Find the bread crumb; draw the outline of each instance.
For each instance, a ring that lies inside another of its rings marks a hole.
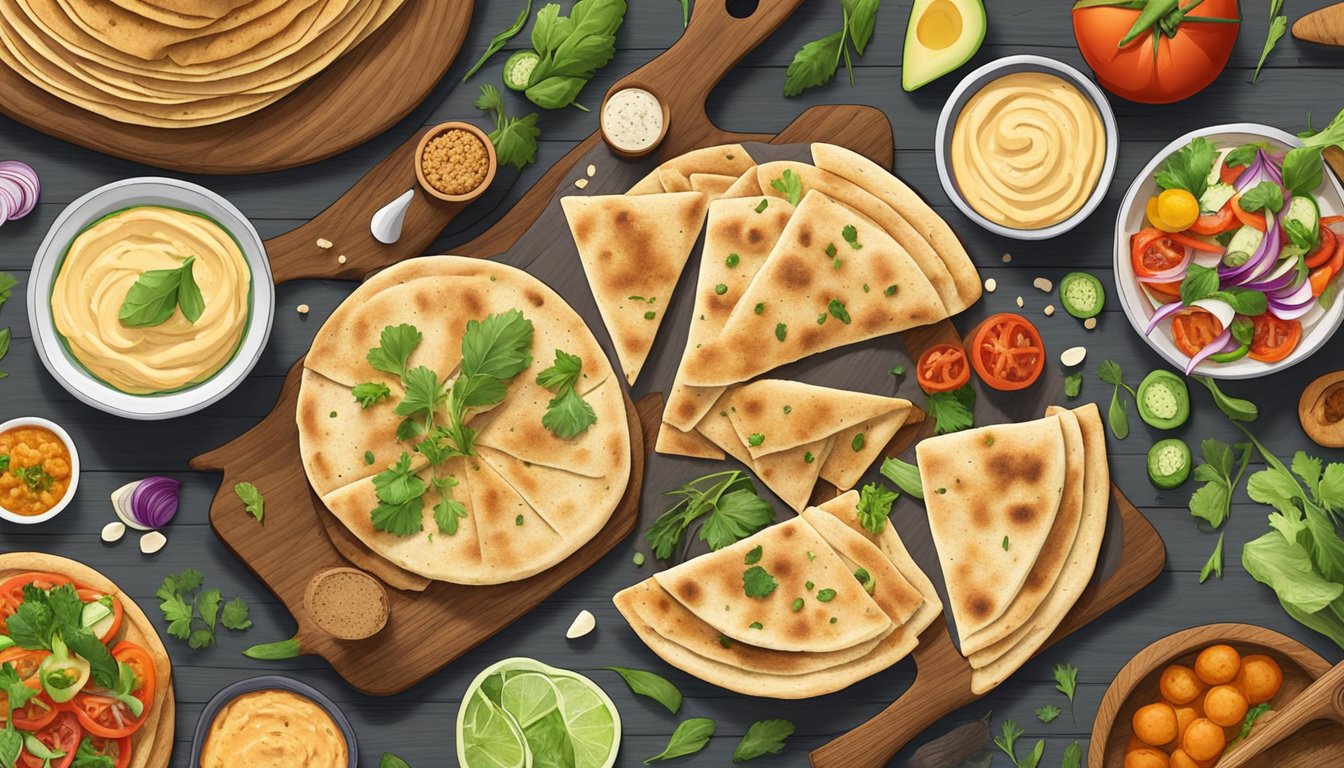
[[[1037,277],[1033,282],[1033,286],[1042,291],[1043,292],[1050,293],[1053,289],[1053,282],[1047,278],[1041,277]]]
[[[1097,324],[1097,319],[1094,317],[1085,319],[1083,323],[1084,328],[1088,330],[1092,330],[1096,328]]]
[[[984,284],[984,288],[986,292],[993,293],[997,287],[997,283],[995,279],[991,277],[986,279]]]
[[[315,241],[318,248],[325,249],[331,249],[334,244],[329,240],[325,238],[319,238]]]
[[[1002,256],[1003,263],[1007,263],[1011,262],[1012,258],[1011,254],[1005,252]]]
[[[1046,316],[1052,316],[1055,311],[1055,307],[1052,305],[1047,305],[1043,311]]]
[[[339,264],[345,264],[347,261],[347,257],[343,254],[339,255],[337,260]]]
[[[310,310],[310,306],[305,303],[303,304],[299,304],[296,309],[299,314],[304,315],[308,314]]]

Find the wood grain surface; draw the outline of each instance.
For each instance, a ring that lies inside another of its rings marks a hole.
[[[418,768],[444,765],[453,749],[451,728],[463,691],[478,671],[501,658],[523,655],[585,673],[613,697],[624,720],[619,768],[634,768],[664,748],[679,719],[710,716],[719,726],[706,751],[683,764],[728,765],[739,739],[754,720],[786,717],[798,726],[783,752],[748,765],[805,767],[808,753],[874,716],[912,683],[916,665],[904,662],[840,693],[810,701],[782,702],[734,696],[664,665],[625,627],[609,596],[650,574],[630,562],[639,541],[633,538],[488,642],[399,696],[376,699],[354,691],[320,658],[261,664],[240,656],[242,647],[291,636],[296,624],[284,606],[246,570],[210,529],[207,513],[220,478],[186,469],[188,458],[221,445],[260,422],[274,405],[291,365],[306,352],[318,327],[355,286],[347,280],[311,279],[280,285],[275,331],[252,376],[227,399],[200,414],[166,423],[134,424],[102,414],[75,401],[46,374],[32,345],[22,289],[0,311],[0,327],[13,326],[14,344],[0,366],[0,416],[39,414],[63,424],[78,442],[84,464],[79,496],[58,518],[37,528],[0,524],[0,549],[38,549],[94,563],[155,616],[154,591],[166,574],[195,566],[229,598],[240,594],[251,604],[254,627],[245,633],[220,632],[219,646],[195,652],[171,640],[179,724],[172,768],[187,767],[190,727],[211,695],[232,682],[271,671],[296,676],[320,689],[342,707],[359,733],[363,765],[376,765],[382,751],[393,751]],[[845,77],[789,100],[780,95],[786,69],[798,47],[841,28],[837,0],[811,0],[731,71],[705,103],[712,122],[725,130],[750,134],[781,132],[810,106],[858,103],[886,112],[897,144],[894,168],[953,225],[985,278],[995,278],[999,289],[955,321],[963,332],[994,311],[1014,311],[1020,295],[1052,354],[1080,344],[1088,349],[1082,400],[1108,405],[1111,391],[1094,377],[1100,360],[1115,359],[1131,385],[1162,362],[1129,327],[1113,291],[1111,237],[1124,188],[1160,148],[1183,133],[1212,124],[1252,120],[1300,132],[1338,112],[1344,50],[1286,38],[1273,50],[1256,84],[1250,83],[1269,25],[1263,6],[1245,2],[1243,28],[1227,71],[1206,91],[1181,104],[1155,108],[1111,98],[1122,136],[1115,183],[1095,215],[1070,234],[1046,243],[1025,244],[984,233],[952,207],[939,185],[932,152],[937,114],[962,73],[1001,56],[1023,53],[1048,55],[1087,71],[1074,42],[1067,5],[1033,0],[996,0],[988,4],[989,32],[982,49],[965,68],[910,95],[900,90],[901,43],[911,2],[883,2],[868,54],[855,60],[855,87]],[[1070,742],[1087,743],[1101,696],[1122,665],[1148,644],[1179,629],[1216,622],[1250,622],[1288,634],[1334,663],[1344,658],[1333,642],[1291,621],[1268,589],[1254,582],[1239,562],[1242,544],[1266,532],[1266,509],[1237,491],[1227,525],[1225,578],[1198,584],[1198,574],[1219,536],[1199,528],[1186,507],[1193,485],[1159,492],[1145,479],[1145,452],[1155,438],[1177,436],[1196,448],[1202,438],[1239,439],[1201,390],[1193,390],[1191,421],[1175,432],[1157,432],[1133,418],[1130,438],[1108,441],[1113,480],[1157,528],[1167,546],[1168,563],[1156,582],[1097,621],[1066,637],[983,699],[939,720],[899,753],[891,765],[906,766],[916,747],[993,709],[993,727],[1013,718],[1025,729],[1024,743],[1046,740],[1044,767],[1056,767]],[[525,46],[524,32],[465,86],[459,80],[496,33],[512,23],[524,0],[478,2],[460,58],[421,107],[391,129],[327,161],[261,176],[189,177],[232,199],[270,239],[310,221],[421,128],[455,118],[490,126],[472,106],[481,83],[497,84],[506,54]],[[47,229],[64,206],[97,185],[154,170],[60,141],[0,116],[0,157],[25,159],[43,176],[43,199],[32,216],[0,227],[0,267],[26,283],[30,261]],[[447,253],[491,230],[556,163],[597,131],[597,114],[572,109],[542,113],[538,163],[520,172],[506,167],[486,197],[464,210],[425,250]],[[1328,461],[1344,461],[1344,451],[1314,448],[1300,430],[1292,406],[1305,383],[1340,364],[1344,337],[1337,337],[1307,363],[1260,381],[1227,384],[1227,392],[1259,401],[1264,413],[1255,434],[1281,458],[1301,448]],[[182,509],[170,527],[168,548],[152,558],[140,555],[133,536],[113,546],[100,543],[97,532],[113,517],[107,498],[115,487],[151,474],[171,475],[183,482]],[[580,95],[591,107],[620,79],[667,50],[683,33],[677,0],[636,0],[618,37],[618,54]],[[1111,295],[1097,329],[1090,332],[1060,311],[1047,319],[1041,309],[1059,301],[1031,287],[1038,275],[1055,280],[1078,268],[1099,276]],[[607,665],[658,670],[686,694],[677,717],[629,691]],[[1073,719],[1050,674],[1063,661],[1080,668]],[[598,631],[578,642],[563,639],[574,614],[585,609],[597,615]],[[313,248],[302,256],[318,263],[312,274],[333,277],[338,254]],[[703,468],[648,485],[647,499],[658,508],[660,493]],[[671,379],[651,374],[635,388],[634,397],[665,388]],[[1066,708],[1066,714],[1047,726],[1033,712],[1046,703]],[[923,404],[913,376],[887,390]],[[1329,0],[1287,3],[1290,18],[1333,3]],[[516,94],[506,94],[512,115],[535,109]],[[480,254],[506,250],[480,238]],[[554,189],[533,194],[549,202]]]
[[[419,106],[451,66],[467,34],[475,0],[411,0],[371,36],[282,100],[252,114],[214,125],[186,128],[160,128],[128,124],[101,117],[37,88],[7,66],[0,66],[0,112],[50,135],[101,152],[161,168],[195,173],[240,174],[280,170],[323,160],[358,145],[389,128]]]

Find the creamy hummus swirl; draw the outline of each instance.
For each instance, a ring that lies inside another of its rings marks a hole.
[[[1105,137],[1100,117],[1093,103],[1074,86],[1056,75],[1035,72],[1009,74],[987,84],[967,102],[956,121],[951,144],[951,163],[959,190],[973,209],[994,223],[1020,229],[1037,229],[1061,222],[1080,210],[1096,188],[1105,160]]]
[[[141,206],[115,213],[82,232],[71,244],[52,288],[51,303],[55,326],[64,337],[72,354],[89,372],[118,389],[133,395],[173,390],[204,381],[224,367],[233,358],[249,321],[251,271],[237,243],[221,226],[204,217],[168,208]],[[124,327],[118,313],[131,287],[144,271],[179,268],[188,256],[195,256],[192,272],[204,300],[204,313],[192,324],[177,308],[165,323],[147,327]]]
[[[310,699],[284,690],[263,690],[240,695],[222,708],[211,723],[201,754],[201,768],[347,768],[349,761],[345,736],[327,712]]]

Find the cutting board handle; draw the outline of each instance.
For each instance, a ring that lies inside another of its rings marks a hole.
[[[729,13],[727,0],[695,2],[688,27],[679,40],[660,56],[616,82],[608,93],[636,85],[651,91],[667,104],[671,118],[666,136],[659,150],[660,157],[673,157],[697,148],[742,139],[715,127],[706,114],[705,103],[709,94],[738,63],[776,30],[801,4],[803,0],[759,0],[752,14],[738,18]]]
[[[1251,765],[1263,752],[1276,745],[1314,721],[1331,719],[1344,725],[1344,662],[1333,668],[1295,698],[1282,710],[1265,716],[1265,720],[1255,726],[1249,738],[1226,753],[1218,762],[1218,768],[1240,768]]]

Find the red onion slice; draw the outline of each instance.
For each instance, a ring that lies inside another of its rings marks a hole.
[[[1205,359],[1214,354],[1223,350],[1231,338],[1230,328],[1226,328],[1216,338],[1203,348],[1194,356],[1190,359],[1185,367],[1184,372],[1188,375]]]

